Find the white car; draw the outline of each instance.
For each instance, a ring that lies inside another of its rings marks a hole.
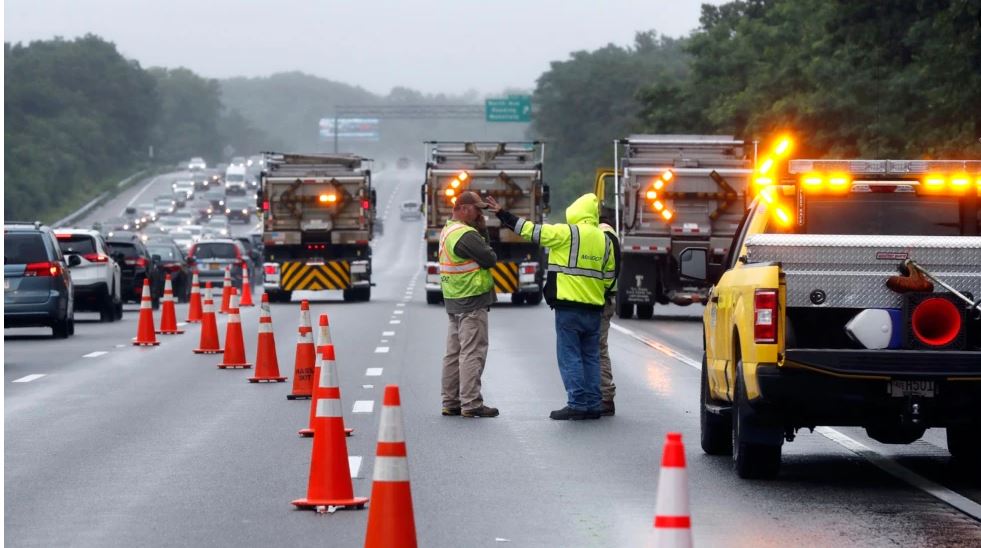
[[[193,157],[190,161],[188,165],[188,170],[194,171],[195,170],[203,170],[207,168],[206,162],[202,158],[198,157]]]
[[[180,180],[172,183],[172,189],[175,195],[184,198],[179,201],[188,201],[193,198],[195,190],[194,182],[190,180]]]
[[[247,191],[246,174],[246,170],[245,166],[236,166],[234,165],[227,168],[225,176],[225,185],[226,195],[245,195]]]
[[[55,234],[63,255],[76,255],[80,257],[80,264],[68,268],[74,288],[74,302],[75,310],[99,311],[101,321],[110,322],[121,319],[123,311],[120,267],[110,254],[108,246],[99,231],[84,229],[57,229]]]

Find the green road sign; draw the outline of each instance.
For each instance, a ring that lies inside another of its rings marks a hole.
[[[512,95],[506,98],[494,99],[487,99],[485,102],[485,117],[487,122],[530,122],[531,116],[531,97],[526,95]]]

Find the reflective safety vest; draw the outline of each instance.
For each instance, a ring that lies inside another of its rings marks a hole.
[[[455,252],[455,245],[464,234],[471,231],[476,232],[474,228],[464,223],[450,219],[444,227],[440,235],[439,248],[439,254],[441,289],[444,298],[451,299],[458,299],[480,295],[493,290],[493,281],[490,271],[486,269],[482,269],[476,261],[459,257]]]

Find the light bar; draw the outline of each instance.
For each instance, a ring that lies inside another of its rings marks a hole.
[[[869,159],[835,160],[798,159],[789,161],[789,173],[795,175],[806,174],[812,172],[841,172],[853,175],[869,174],[876,175],[922,175],[941,172],[952,173],[974,173],[981,174],[981,160],[873,160]]]

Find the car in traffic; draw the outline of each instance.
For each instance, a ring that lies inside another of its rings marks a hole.
[[[205,232],[220,237],[227,237],[229,234],[229,226],[228,218],[224,216],[219,216],[215,215],[204,225]]]
[[[185,229],[182,225],[169,232],[169,236],[174,243],[177,244],[179,248],[186,252],[194,244],[195,240],[191,232]]]
[[[140,302],[144,280],[150,280],[152,304],[154,308],[158,308],[163,289],[163,270],[159,262],[154,260],[141,238],[134,234],[119,234],[108,237],[108,244],[111,256],[121,267],[122,293],[124,302]]]
[[[421,219],[422,215],[421,210],[421,204],[417,201],[411,200],[402,202],[400,206],[400,220],[416,220]]]
[[[181,207],[194,196],[195,188],[194,182],[191,180],[179,180],[172,183],[172,188],[175,199]]]
[[[207,199],[214,209],[214,211],[220,211],[224,209],[226,195],[223,187],[209,189],[203,196]]]
[[[233,285],[237,288],[241,288],[244,270],[248,270],[251,280],[254,276],[254,263],[245,250],[241,243],[233,239],[225,238],[223,239],[207,240],[199,242],[193,245],[189,253],[189,258],[192,266],[198,270],[200,283],[212,282],[215,287],[221,287],[226,268],[230,270]]]
[[[209,201],[202,196],[196,195],[194,199],[186,204],[185,209],[193,214],[195,222],[206,222],[210,217],[214,211],[214,209]]]
[[[170,275],[174,297],[180,302],[189,302],[192,280],[192,270],[189,264],[185,253],[173,239],[156,238],[148,241],[146,245],[151,256],[158,260],[165,275]]]
[[[6,221],[4,225],[4,320],[6,328],[23,327],[51,327],[54,338],[66,338],[74,334],[74,288],[68,268],[81,264],[81,259],[78,255],[64,256],[50,228],[39,223],[20,223]]]
[[[177,208],[177,202],[172,196],[159,196],[155,198],[153,205],[157,218],[162,216],[171,214],[175,212]]]
[[[246,224],[250,221],[254,206],[254,202],[245,197],[229,197],[226,203],[225,213],[230,224],[234,220],[240,221]]]
[[[228,165],[229,168],[235,167],[236,168],[246,168],[246,158],[238,156],[237,157],[233,157],[230,161]]]
[[[177,217],[168,215],[160,218],[155,224],[157,226],[169,233],[171,231],[184,225],[184,221]]]
[[[229,166],[225,173],[225,190],[227,195],[245,195],[247,191],[246,174],[246,170],[244,166]]]
[[[203,158],[199,157],[192,157],[188,164],[188,170],[193,171],[206,169],[207,165]]]
[[[157,220],[158,217],[154,203],[150,202],[146,202],[137,205],[136,208],[140,217],[141,221],[144,225]]]
[[[101,321],[110,322],[121,319],[123,315],[121,271],[120,267],[110,256],[110,251],[103,237],[97,231],[85,229],[58,229],[54,234],[64,257],[75,255],[81,259],[78,265],[68,267],[74,288],[75,310],[99,312]]]
[[[193,224],[197,222],[197,219],[194,213],[185,209],[182,209],[177,211],[170,215],[171,218],[179,219],[181,226],[185,226]]]

